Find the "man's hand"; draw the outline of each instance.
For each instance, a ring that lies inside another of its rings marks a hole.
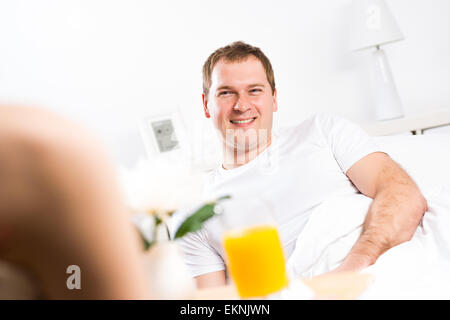
[[[208,288],[222,286],[226,285],[226,279],[225,272],[226,271],[222,270],[220,271],[212,272],[208,273],[195,277],[196,283],[198,289]]]
[[[381,254],[393,247],[411,239],[428,207],[426,201],[417,186],[404,170],[399,167],[387,154],[376,152],[366,156],[357,162],[347,171],[347,175],[360,192],[374,199],[367,214],[360,237],[340,266],[333,271],[359,271],[373,264]]]

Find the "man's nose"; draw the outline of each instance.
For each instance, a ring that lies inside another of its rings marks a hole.
[[[241,111],[239,112],[243,113],[249,109],[251,108],[251,106],[249,100],[242,96],[239,96],[239,97],[234,107],[232,108],[236,111]]]

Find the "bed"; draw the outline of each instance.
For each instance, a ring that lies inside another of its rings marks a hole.
[[[417,135],[378,136],[374,138],[385,151],[408,172],[426,197],[429,208],[424,217],[412,240],[389,250],[380,257],[374,265],[364,270],[363,274],[370,275],[371,282],[357,298],[362,299],[450,299],[450,226],[450,134],[431,134]],[[287,262],[287,267],[293,278],[311,279],[338,266],[356,241],[361,232],[363,221],[372,199],[360,194],[350,196],[330,198],[315,210],[297,241],[296,249]],[[414,131],[421,132],[425,131],[415,125]],[[373,132],[383,133],[382,128],[373,129]]]

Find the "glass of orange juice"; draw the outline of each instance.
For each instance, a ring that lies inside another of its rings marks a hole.
[[[266,205],[262,201],[252,200],[240,201],[236,199],[231,199],[224,205],[221,215],[223,230],[222,237],[228,271],[234,283],[241,298],[263,298],[284,288],[288,285],[288,279],[285,267],[285,259],[276,224],[273,218],[270,206]]]

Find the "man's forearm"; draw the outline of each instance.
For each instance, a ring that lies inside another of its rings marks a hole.
[[[363,226],[363,230],[358,240],[339,268],[340,271],[358,271],[374,263],[380,255],[389,249],[395,246],[411,239],[415,232],[423,215],[427,209],[427,205],[426,201],[418,189],[415,185],[394,185],[394,186],[386,188],[377,193],[370,207]]]

